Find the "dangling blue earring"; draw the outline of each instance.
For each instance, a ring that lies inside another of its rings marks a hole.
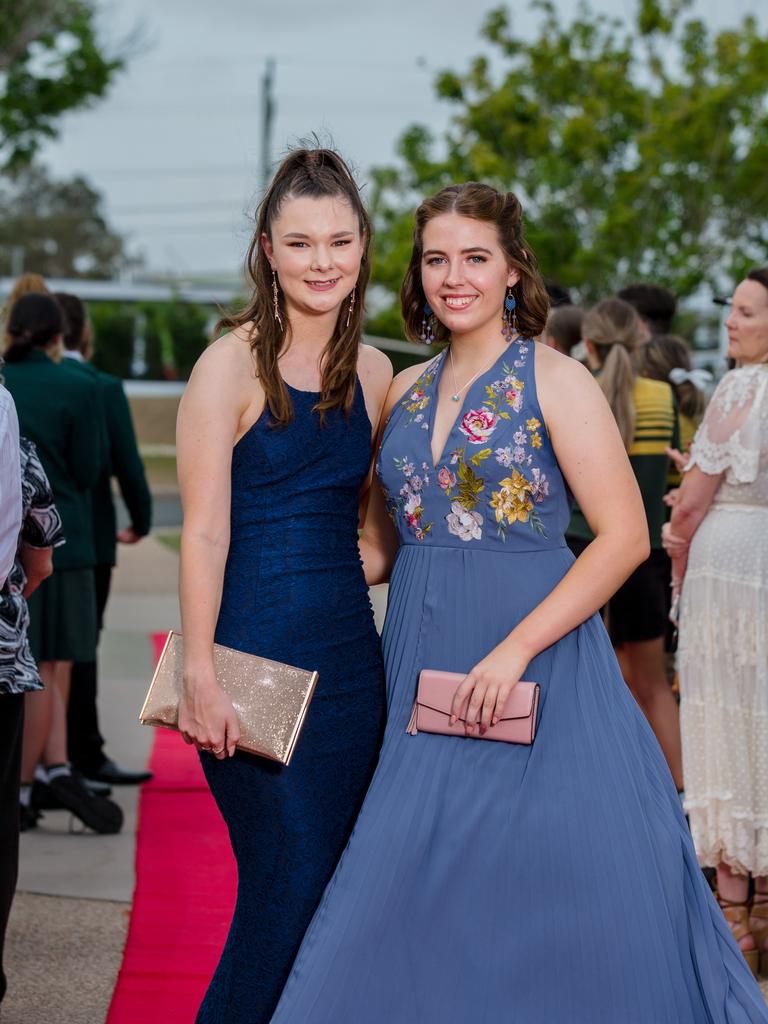
[[[424,303],[423,316],[420,336],[420,340],[426,344],[432,344],[435,340],[435,317],[432,309],[428,302]]]
[[[510,287],[505,298],[501,332],[507,343],[510,343],[517,334],[517,322],[516,309],[517,303]]]

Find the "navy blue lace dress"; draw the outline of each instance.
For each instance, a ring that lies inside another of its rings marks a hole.
[[[351,415],[332,410],[322,427],[313,408],[318,394],[291,390],[295,415],[288,428],[275,429],[266,412],[234,447],[232,470],[231,537],[216,635],[218,643],[320,672],[319,682],[291,763],[286,769],[267,760],[240,754],[223,761],[201,753],[206,778],[228,827],[238,867],[238,900],[224,952],[197,1017],[197,1024],[266,1024],[270,1019],[303,936],[348,839],[376,762],[384,720],[384,684],[380,647],[357,547],[358,497],[371,459],[371,428],[359,382]]]

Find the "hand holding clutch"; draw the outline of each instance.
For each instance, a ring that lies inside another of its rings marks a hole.
[[[240,726],[231,700],[218,685],[211,666],[211,679],[189,690],[185,680],[179,702],[178,727],[184,741],[189,744],[194,744],[198,749],[208,751],[221,760],[233,755],[240,740]]]
[[[456,673],[425,669],[420,673],[416,699],[407,732],[415,736],[419,731],[462,737],[473,737],[474,730],[467,721],[465,705],[461,706],[458,715],[453,714],[453,702],[456,688],[466,676]],[[512,689],[496,722],[487,728],[480,731],[480,738],[528,745],[532,744],[535,734],[540,688],[538,684],[520,681]]]
[[[452,724],[455,724],[461,714],[466,719],[467,731],[471,735],[477,728],[481,736],[499,721],[507,701],[522,677],[530,661],[531,654],[523,649],[518,642],[513,642],[512,633],[508,638],[492,650],[479,662],[473,666],[457,687],[452,704]]]
[[[235,742],[239,750],[288,765],[300,733],[319,674],[217,644],[213,645],[213,680],[203,678],[202,687],[208,695],[196,703],[192,692],[193,706],[189,707],[183,680],[183,637],[172,631],[168,637],[139,717],[143,724],[184,730],[186,742],[195,742],[222,759]]]

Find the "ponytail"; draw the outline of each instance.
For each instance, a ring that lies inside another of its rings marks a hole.
[[[636,415],[634,392],[637,376],[632,356],[640,340],[640,325],[638,317],[632,306],[618,298],[609,298],[599,303],[585,314],[582,327],[583,337],[591,343],[600,366],[599,382],[613,413],[626,449],[631,447],[634,437]]]
[[[616,420],[625,448],[629,450],[634,437],[636,414],[634,399],[634,391],[636,380],[636,375],[629,352],[622,344],[618,343],[610,346],[596,346],[597,355],[602,362],[599,384],[610,406]]]

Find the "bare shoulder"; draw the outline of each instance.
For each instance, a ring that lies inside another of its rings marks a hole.
[[[360,372],[379,378],[388,377],[388,382],[392,382],[393,370],[389,357],[381,350],[371,345],[361,344],[359,349],[358,364]]]
[[[589,401],[590,396],[602,397],[602,393],[590,370],[577,360],[541,343],[535,343],[535,367],[537,396],[547,424],[556,424],[563,416],[571,415],[578,406],[576,399],[577,395],[581,401]]]
[[[385,400],[392,377],[393,372],[390,360],[384,353],[369,345],[361,345],[358,352],[357,372],[361,385],[369,419],[375,429],[379,424]]]
[[[219,338],[210,344],[199,357],[194,367],[182,397],[181,412],[189,412],[196,416],[222,415],[228,419],[234,417],[236,423],[256,398],[264,395],[255,374],[255,365],[251,350],[249,335],[246,327],[240,327]]]
[[[229,392],[243,390],[252,392],[256,381],[255,364],[252,353],[249,334],[245,327],[240,327],[211,342],[196,361],[188,384],[195,390],[202,388],[206,390],[210,387],[216,389],[224,387]]]
[[[393,380],[387,397],[386,408],[387,414],[391,409],[417,381],[434,360],[434,358],[427,361],[409,366],[396,375]]]
[[[369,391],[377,397],[379,406],[382,404],[393,377],[393,370],[391,362],[387,355],[375,347],[362,344],[359,349],[358,360],[358,374],[365,391]]]

